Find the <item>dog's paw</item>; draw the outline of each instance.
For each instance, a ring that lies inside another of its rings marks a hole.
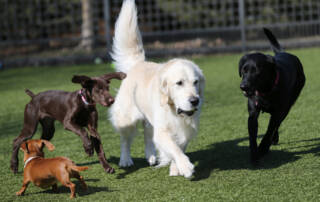
[[[155,155],[152,155],[147,159],[150,166],[152,166],[156,164],[156,160],[157,160]]]
[[[264,156],[269,152],[270,148],[269,146],[262,145],[261,144],[258,148],[259,159],[260,158]]]
[[[127,157],[129,158],[120,158],[119,166],[122,167],[129,167],[134,165],[132,164],[134,164],[132,159],[130,158],[132,157]]]
[[[179,162],[176,162],[176,165],[178,169],[180,174],[184,176],[186,178],[190,178],[194,172],[194,165],[189,161],[188,157],[185,157],[185,159]]]
[[[114,168],[110,167],[106,168],[105,169],[106,172],[111,174],[114,173],[115,173],[115,172]]]
[[[17,193],[16,191],[16,196],[22,196],[24,193],[20,191],[18,191]]]

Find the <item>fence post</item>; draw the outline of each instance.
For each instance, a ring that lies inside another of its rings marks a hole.
[[[111,34],[110,17],[110,4],[109,0],[104,0],[104,13],[105,29],[106,44],[106,48],[108,52],[111,51],[111,38],[112,40]]]
[[[238,0],[239,7],[238,5],[239,12],[238,10],[239,14],[241,36],[242,52],[245,52],[246,50],[246,40],[245,23],[245,13],[244,0]]]

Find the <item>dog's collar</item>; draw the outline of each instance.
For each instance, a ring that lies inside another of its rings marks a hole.
[[[270,91],[267,93],[262,93],[257,90],[256,91],[256,95],[259,96],[265,96],[271,93],[275,89],[279,82],[279,76],[280,78],[279,71],[277,71],[276,78],[275,80],[272,88],[271,91]]]
[[[82,89],[78,91],[79,96],[80,94],[81,99],[85,105],[95,105],[94,101],[93,103],[89,103],[86,99],[84,95],[84,94],[83,90],[85,89]]]
[[[30,157],[25,161],[24,168],[25,168],[30,161],[36,158],[39,158],[41,156],[32,156],[34,157]]]
[[[270,91],[267,93],[262,93],[257,90],[255,92],[256,96],[258,96],[263,97],[268,95],[272,93],[277,86],[279,82],[279,78],[280,76],[279,71],[277,71],[276,78],[275,80],[272,88],[271,91]],[[258,98],[255,102],[255,104],[257,107],[259,103],[258,102]]]

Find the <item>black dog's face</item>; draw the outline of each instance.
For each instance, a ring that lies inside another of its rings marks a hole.
[[[249,54],[242,57],[239,63],[239,75],[242,79],[240,86],[240,88],[243,92],[245,96],[250,97],[256,94],[256,91],[260,91],[262,92],[266,91],[272,87],[273,78],[275,77],[276,73],[275,67],[275,63],[273,57],[259,53],[252,53],[254,54]]]

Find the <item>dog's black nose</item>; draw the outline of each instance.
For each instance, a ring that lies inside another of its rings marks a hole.
[[[191,97],[189,100],[190,102],[193,106],[197,106],[199,103],[199,98],[197,97],[193,97],[195,96]]]

